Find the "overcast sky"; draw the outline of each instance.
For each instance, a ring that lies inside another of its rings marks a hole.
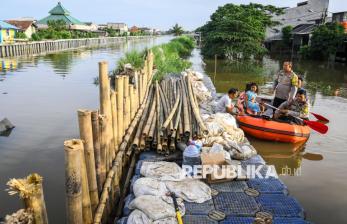
[[[147,26],[157,28],[164,30],[169,28],[176,22],[188,30],[192,30],[206,23],[210,16],[218,7],[227,3],[244,4],[251,2],[256,2],[264,4],[270,4],[283,7],[286,6],[292,7],[303,0],[254,0],[252,1],[244,0],[154,0],[70,0],[61,0],[62,4],[71,12],[71,15],[84,22],[92,21],[96,23],[117,22],[125,22],[130,26],[134,25],[141,26]],[[22,17],[32,17],[40,19],[48,15],[48,11],[56,5],[59,0],[8,0],[0,6],[1,10],[0,19],[6,19]],[[347,0],[330,0],[329,12],[347,11]]]

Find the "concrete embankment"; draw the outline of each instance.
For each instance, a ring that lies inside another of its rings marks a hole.
[[[31,55],[35,55],[39,54],[48,53],[73,49],[87,47],[95,47],[108,45],[126,41],[129,40],[136,40],[140,39],[151,38],[151,36],[132,36],[130,37],[111,37],[95,38],[75,39],[53,40],[39,41],[24,43],[20,43],[0,45],[0,58],[9,57]]]

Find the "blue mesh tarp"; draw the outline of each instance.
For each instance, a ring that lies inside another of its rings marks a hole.
[[[288,196],[281,194],[261,194],[260,196],[256,198],[256,199],[260,206],[262,211],[264,211],[270,213],[274,216],[281,217],[297,217],[304,218],[304,213],[303,209],[297,201],[297,200],[290,196]]]
[[[130,181],[130,192],[133,193],[133,186],[137,179],[138,179],[142,176],[138,175],[134,175]]]
[[[215,210],[213,201],[211,200],[209,200],[203,203],[200,203],[184,202],[185,206],[185,211],[187,215],[208,215],[210,211]]]
[[[204,215],[184,215],[183,218],[183,223],[192,224],[218,224],[218,222],[211,219],[208,216]]]
[[[275,217],[273,221],[273,224],[311,224],[311,222],[305,220],[300,218],[289,218]]]
[[[210,186],[211,188],[216,190],[219,192],[244,192],[244,190],[248,188],[248,187],[245,181],[231,181],[227,182],[221,183],[210,184]]]
[[[225,217],[227,218],[219,223],[221,224],[253,224],[255,219],[252,217],[240,217],[228,216],[230,217]]]
[[[258,205],[254,198],[245,194],[245,193],[226,192],[222,192],[215,196],[213,198],[216,210],[219,210],[223,212],[228,216],[228,215],[239,216],[254,216],[256,212],[260,210]]]
[[[115,224],[127,224],[128,217],[124,217],[115,222]]]
[[[273,178],[269,179],[264,179],[254,178],[256,179],[251,179],[247,181],[248,186],[257,190],[258,192],[263,193],[278,193],[288,195],[288,190],[281,180]]]
[[[277,178],[278,175],[274,166],[270,166],[261,164],[244,164],[242,163],[241,165],[244,170],[249,178],[252,179],[257,178],[268,179]]]

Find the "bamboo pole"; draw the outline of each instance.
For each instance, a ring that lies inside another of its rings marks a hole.
[[[116,99],[116,93],[113,91],[111,91],[111,97],[110,95],[111,103],[112,120],[113,130],[113,140],[115,152],[114,157],[113,155],[112,160],[114,159],[116,154],[117,154],[119,142],[118,141],[118,118],[117,114]]]
[[[122,137],[124,133],[123,122],[123,114],[124,106],[123,108],[124,98],[124,89],[123,91],[124,85],[124,81],[123,77],[119,76],[116,76],[116,80],[115,80],[117,91],[117,110],[118,128],[118,135],[117,133],[118,138],[118,142],[119,144],[122,140]]]
[[[176,99],[176,101],[170,113],[167,117],[166,121],[163,123],[162,128],[162,129],[166,129],[170,122],[172,123],[172,120],[180,102],[180,96],[179,92],[177,92]]]
[[[103,186],[106,179],[107,165],[107,140],[106,135],[107,137],[106,130],[106,119],[104,115],[99,115],[99,120],[100,138],[100,182],[102,186]]]
[[[78,110],[79,127],[80,133],[80,137],[84,144],[84,155],[87,173],[88,183],[90,198],[92,212],[94,213],[96,209],[98,202],[99,202],[97,185],[96,176],[94,152],[93,137],[91,111],[85,110]]]
[[[81,161],[81,157],[80,157],[83,145],[81,140],[69,140],[64,142],[65,158],[65,177],[66,179],[65,184],[67,200],[67,223],[72,224],[83,224],[82,205],[82,194],[81,165],[82,167]]]
[[[124,129],[125,131],[128,127],[130,123],[130,106],[129,89],[129,76],[124,76],[124,109]]]
[[[106,165],[107,170],[110,168],[112,160],[111,161],[112,156],[114,159],[115,150],[113,146],[111,145],[113,137],[112,122],[111,102],[110,99],[110,84],[108,74],[108,63],[104,61],[103,62],[99,62],[99,76],[100,104],[100,113],[104,115],[106,120],[105,125],[105,137],[106,145],[107,163],[107,167]]]
[[[130,84],[129,88],[130,104],[130,117],[131,119],[129,120],[133,120],[135,116],[136,112],[135,99],[135,92],[134,85],[132,84]]]
[[[103,183],[101,179],[101,164],[100,145],[100,137],[99,118],[99,113],[96,109],[96,111],[92,111],[91,117],[92,121],[93,138],[94,152],[95,162],[96,172],[96,176],[98,189],[98,193],[100,194],[102,190],[102,187]]]
[[[11,179],[7,184],[9,187],[8,191],[10,195],[19,194],[20,198],[24,201],[25,209],[31,212],[33,216],[34,222],[36,224],[48,224],[48,220],[42,185],[42,177],[35,173],[31,174],[25,178],[21,179]]]

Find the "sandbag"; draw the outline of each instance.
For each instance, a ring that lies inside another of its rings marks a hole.
[[[142,195],[143,195],[164,196],[167,192],[168,191],[164,182],[160,181],[156,179],[144,177],[145,178],[140,178],[137,180],[135,182],[133,186],[133,191],[135,196],[138,197]]]
[[[177,220],[176,217],[171,217],[154,221],[149,218],[146,214],[139,210],[134,210],[127,219],[127,220],[126,224],[177,224]],[[116,223],[119,224],[121,223]]]
[[[181,198],[188,202],[202,203],[211,199],[212,199],[211,194],[211,188],[203,182],[195,179],[188,178],[186,179],[178,182],[170,181],[166,181],[166,186],[168,190],[175,193],[177,197]]]
[[[149,195],[143,195],[138,197],[137,197],[130,203],[129,208],[132,209],[137,209],[144,213],[148,218],[154,221],[160,220],[163,219],[176,217],[176,213],[174,207],[173,202],[171,197],[163,196],[162,197]],[[185,208],[183,203],[182,200],[177,199],[177,200],[181,214],[184,215],[185,213]]]
[[[163,161],[157,162],[152,162],[144,161],[141,167],[140,174],[146,177],[149,177],[160,180],[178,181],[183,179],[184,178],[184,174],[181,168],[176,163],[172,162],[167,162]]]

